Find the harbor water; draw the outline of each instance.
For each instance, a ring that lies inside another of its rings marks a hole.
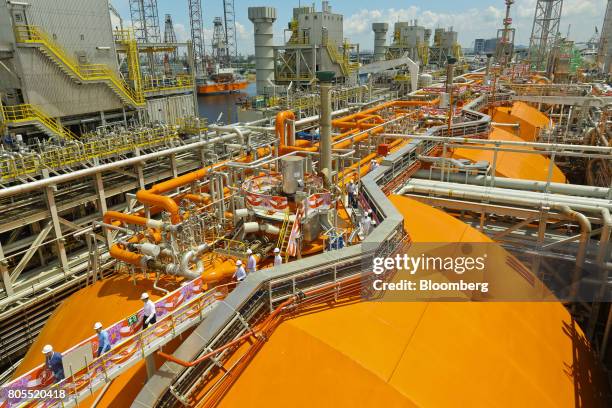
[[[237,102],[246,97],[256,95],[256,86],[255,82],[251,82],[245,90],[239,92],[231,93],[203,95],[198,96],[199,113],[200,117],[207,118],[209,123],[215,123],[217,122],[225,124],[237,122],[238,120]]]

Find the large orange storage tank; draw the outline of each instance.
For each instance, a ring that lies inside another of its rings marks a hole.
[[[498,151],[497,155],[496,170],[496,176],[529,180],[543,181],[547,181],[550,164],[550,159],[541,155],[528,153]],[[472,149],[458,148],[453,150],[452,157],[459,159],[467,159],[474,162],[481,161],[487,161],[492,165],[494,161],[494,151],[490,150],[478,150]],[[491,140],[508,141],[515,141],[519,142],[523,141],[521,138],[504,129],[498,128],[493,128],[489,138]],[[556,165],[553,165],[551,182],[566,183],[566,177]],[[517,150],[533,151],[534,149],[530,147],[512,146],[502,146],[505,148],[510,148]],[[491,147],[494,145],[486,145]]]
[[[496,108],[492,116],[494,122],[519,124],[520,127],[517,135],[526,141],[535,141],[541,129],[547,129],[550,125],[550,121],[548,117],[537,109],[523,102],[514,102],[513,107],[500,107]]]
[[[377,301],[356,303],[300,316],[283,322],[266,342],[220,402],[219,407],[264,405],[270,407],[493,407],[605,407],[606,382],[580,329],[575,325],[566,309],[558,302],[535,303],[471,302],[412,302],[406,303]],[[489,242],[488,238],[465,224],[438,210],[408,198],[394,196],[390,198],[405,217],[405,225],[414,242]]]

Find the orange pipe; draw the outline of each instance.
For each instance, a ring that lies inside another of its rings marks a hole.
[[[103,221],[105,224],[114,225],[113,222],[116,221],[120,221],[121,223],[145,226],[147,225],[147,218],[141,217],[136,215],[128,214],[123,213],[115,211],[107,211],[103,217]]]
[[[361,171],[360,176],[365,173],[363,169],[367,169],[369,172],[369,167],[368,163],[373,159],[377,158],[377,153],[372,153],[362,159],[358,162],[351,165],[346,168],[338,174],[338,178],[343,180],[352,173],[353,170],[359,166],[361,166]]]
[[[276,117],[275,129],[276,133],[279,138],[279,146],[283,147],[286,146],[290,146],[285,144],[285,121],[288,119],[295,120],[295,114],[289,110],[285,110],[287,111],[282,111],[277,114]],[[291,139],[295,136],[291,133],[288,134],[292,136]],[[292,132],[291,130],[288,132]]]
[[[144,255],[132,252],[125,249],[121,248],[120,244],[115,244],[111,246],[109,253],[112,257],[135,266],[142,267],[141,261]]]
[[[208,173],[212,166],[208,166],[203,168],[183,175],[154,185],[147,191],[154,194],[161,194],[175,189],[200,179],[204,178]]]
[[[205,196],[200,194],[186,194],[181,197],[181,199],[193,202],[199,204],[208,204],[211,202],[211,198],[209,194]]]
[[[179,214],[179,206],[172,198],[152,193],[148,190],[139,190],[136,195],[137,199],[144,204],[154,205],[159,207],[167,211],[171,216],[171,220],[172,224],[177,224],[181,222],[181,218]]]

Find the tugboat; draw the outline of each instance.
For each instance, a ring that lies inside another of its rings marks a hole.
[[[248,85],[248,81],[241,75],[236,72],[234,68],[217,68],[216,72],[206,77],[197,79],[197,86],[198,94],[203,95],[209,94],[226,93],[238,91],[245,89]]]

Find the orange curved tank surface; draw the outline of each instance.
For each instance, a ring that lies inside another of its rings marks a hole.
[[[356,303],[299,316],[281,323],[225,395],[218,406],[229,407],[264,404],[270,407],[352,407],[373,406],[396,407],[575,407],[578,400],[583,407],[606,407],[602,390],[607,389],[603,374],[599,369],[583,335],[562,304],[555,302],[525,303],[483,302],[393,302],[377,301]],[[415,242],[490,242],[488,238],[469,226],[438,210],[405,197],[392,196],[391,200],[404,215],[406,228]]]
[[[516,152],[499,151],[497,154],[496,169],[496,176],[529,180],[546,181],[548,178],[550,163],[550,159],[538,154],[527,154]],[[458,148],[453,150],[452,157],[459,159],[467,159],[474,162],[481,161],[487,161],[492,165],[494,161],[494,150],[478,150],[472,149]],[[523,142],[523,140],[504,129],[498,128],[493,128],[489,138],[491,140]],[[552,182],[565,183],[566,178],[562,171],[555,165],[552,166]],[[534,151],[531,147],[516,146],[504,146],[516,150]]]
[[[154,280],[136,279],[136,284],[127,274],[113,276],[80,290],[61,303],[48,320],[14,374],[17,378],[45,361],[41,350],[45,344],[51,344],[55,350],[66,350],[94,334],[93,325],[98,321],[107,326],[137,312],[142,309],[143,303],[140,299],[141,294],[146,291],[154,301],[164,295],[153,287]],[[145,362],[141,361],[112,381],[96,407],[128,407],[147,380]],[[205,283],[217,283],[229,280],[235,271],[235,261],[217,256],[204,256],[205,271],[202,277]],[[171,291],[179,287],[183,279],[167,276],[160,279],[159,286]],[[182,338],[177,338],[163,347],[170,352],[179,346]],[[79,405],[84,407],[91,406],[101,391],[99,391]],[[156,364],[158,368],[163,364],[163,360],[156,356]]]
[[[540,130],[550,127],[550,121],[548,117],[537,109],[521,101],[513,103],[512,107],[496,107],[492,117],[493,122],[506,123],[512,123],[520,125],[517,135],[526,141],[535,141]]]
[[[153,280],[137,279],[136,284],[126,275],[117,275],[96,283],[77,292],[61,303],[48,320],[14,374],[14,378],[23,374],[40,364],[44,363],[44,357],[41,351],[45,344],[51,344],[55,349],[60,351],[68,349],[81,341],[95,334],[93,327],[94,323],[99,321],[105,326],[120,320],[137,312],[143,307],[143,303],[140,299],[141,292],[148,292],[152,300],[157,300],[162,295],[153,288]],[[128,402],[135,397],[146,380],[146,372],[144,362],[140,362],[111,383],[98,407],[129,406]],[[179,281],[172,279],[160,282],[161,286],[168,289],[176,289],[179,285]],[[84,401],[83,406],[89,406],[100,392],[96,392],[90,401]],[[117,397],[120,393],[125,405],[117,405]],[[176,348],[177,343],[170,346]],[[161,366],[161,359],[157,364]],[[108,404],[103,403],[108,400]]]

